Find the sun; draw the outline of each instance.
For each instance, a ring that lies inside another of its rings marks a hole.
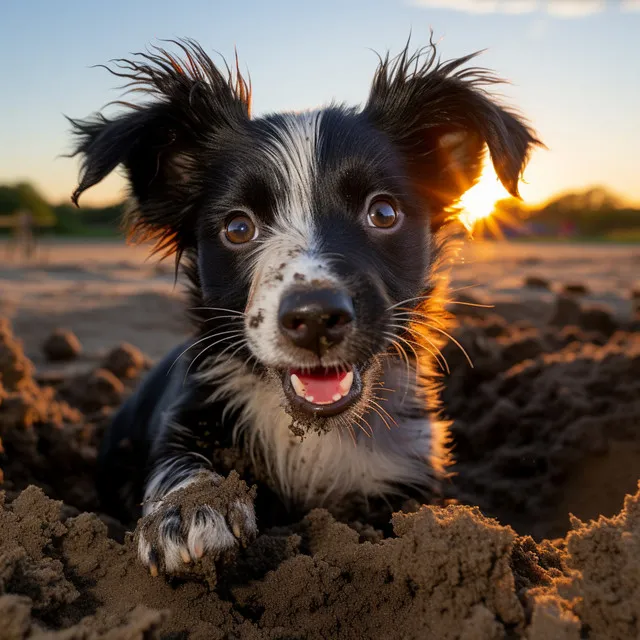
[[[460,211],[459,218],[468,231],[472,232],[477,223],[490,217],[494,211],[495,203],[499,200],[510,197],[508,193],[499,180],[491,163],[487,161],[477,183],[464,193],[459,202]]]

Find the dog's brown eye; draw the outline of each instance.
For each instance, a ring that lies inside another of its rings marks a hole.
[[[394,207],[386,200],[376,200],[370,205],[368,213],[368,220],[370,225],[380,228],[389,228],[395,225],[398,219],[398,214]]]
[[[253,240],[256,236],[256,226],[250,217],[245,214],[241,213],[231,218],[228,222],[225,229],[225,235],[228,241],[234,244],[243,244]]]

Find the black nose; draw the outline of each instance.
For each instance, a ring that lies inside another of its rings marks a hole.
[[[319,288],[317,289],[294,289],[284,296],[280,304],[278,317],[281,332],[297,346],[314,352],[321,356],[332,346],[341,342],[350,330],[354,317],[354,309],[352,299],[342,290],[330,288]]]

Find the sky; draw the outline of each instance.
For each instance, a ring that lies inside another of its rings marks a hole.
[[[237,47],[241,67],[252,75],[254,114],[313,108],[333,100],[359,105],[365,102],[379,53],[400,51],[409,36],[416,47],[428,43],[431,28],[443,60],[487,48],[477,62],[511,82],[499,89],[502,100],[520,109],[549,148],[534,152],[521,189],[525,201],[534,204],[563,191],[603,185],[633,203],[640,203],[640,0],[334,0],[310,2],[287,0],[192,0],[180,2],[165,0],[113,0],[107,2],[29,0],[4,3],[0,14],[0,88],[0,184],[29,180],[52,202],[67,202],[76,184],[78,161],[62,157],[72,147],[65,115],[83,118],[121,95],[118,79],[93,66],[138,51],[163,39],[191,37],[212,54],[218,52],[231,60]],[[83,197],[86,204],[101,204],[122,199],[124,181],[115,174]]]

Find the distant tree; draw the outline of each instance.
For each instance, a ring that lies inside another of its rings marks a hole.
[[[640,210],[623,205],[622,200],[603,187],[593,187],[581,192],[560,194],[543,205],[530,211],[529,217],[531,221],[542,224],[552,235],[568,225],[575,229],[575,233],[581,236],[597,237],[623,230],[640,230]]]
[[[70,204],[63,204],[54,207],[54,212],[56,219],[56,223],[54,228],[54,232],[66,235],[74,235],[81,234],[83,229],[83,224],[82,217],[79,210],[74,206]]]
[[[4,186],[0,186],[0,215],[11,215],[21,208],[20,198],[16,187],[3,185]]]
[[[16,187],[20,200],[21,207],[30,211],[33,215],[37,223],[41,224],[50,225],[55,223],[55,217],[51,207],[48,203],[32,185],[28,183],[19,183]]]
[[[55,223],[55,218],[52,208],[36,189],[30,184],[26,182],[11,186],[0,186],[0,215],[10,215],[22,210],[26,210],[31,212],[36,222],[43,225],[50,225]]]

